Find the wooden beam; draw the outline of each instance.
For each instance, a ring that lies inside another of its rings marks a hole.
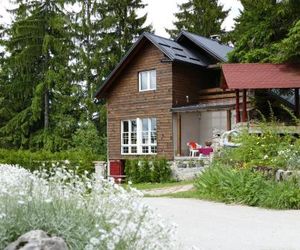
[[[231,118],[231,110],[227,110],[227,131],[228,131],[232,129]]]
[[[230,90],[226,90],[219,88],[211,88],[209,89],[204,89],[198,90],[200,91],[197,93],[201,94],[215,94],[222,93],[220,94],[227,93],[233,93],[236,91],[232,90],[234,91]]]
[[[234,93],[228,93],[224,94],[226,93],[223,94],[219,93],[221,94],[207,95],[200,95],[198,100],[207,100],[222,99],[226,99],[230,98],[234,99],[235,95]]]
[[[177,156],[181,156],[181,115],[178,111],[177,116]]]
[[[246,122],[248,121],[247,106],[247,91],[245,88],[243,91],[243,105],[242,109],[243,107],[242,118],[242,122]]]
[[[299,107],[300,109],[299,104],[300,104],[299,101],[299,88],[295,88],[295,113],[296,117],[300,118],[298,117],[300,117],[300,112]]]
[[[239,95],[239,91],[240,90],[236,89],[236,123],[240,123],[241,119],[240,121],[240,107],[239,102],[240,102],[239,98],[240,100]]]

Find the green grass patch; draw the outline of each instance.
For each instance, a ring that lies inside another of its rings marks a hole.
[[[170,194],[163,195],[159,197],[163,197],[180,198],[185,198],[196,199],[200,199],[199,194],[196,189],[191,189],[193,190],[186,191]]]
[[[177,181],[162,183],[143,183],[131,184],[130,186],[139,190],[148,190],[164,188],[172,187],[177,186],[181,186],[191,184],[195,181],[191,180],[188,180],[190,181]],[[127,188],[128,186],[128,184],[122,184],[123,187]]]
[[[255,172],[251,169],[236,169],[219,165],[215,165],[206,170],[195,182],[196,192],[193,196],[198,198],[229,203],[241,204],[276,209],[300,209],[300,193],[299,180],[295,179],[295,178],[281,182],[277,182],[272,179],[268,179],[260,173]],[[182,196],[187,196],[190,194],[182,194]]]

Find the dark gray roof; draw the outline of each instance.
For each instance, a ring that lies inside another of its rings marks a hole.
[[[144,37],[145,36],[157,47],[172,61],[179,61],[202,66],[208,66],[209,62],[205,56],[200,54],[199,52],[191,50],[192,49],[187,48],[172,40],[168,39],[149,33],[144,33]]]
[[[223,62],[227,62],[228,58],[227,59],[227,54],[233,50],[233,48],[229,46],[222,44],[221,44],[217,41],[201,36],[185,31],[182,31],[176,39],[176,42],[180,43],[180,40],[184,37],[185,37],[190,40],[195,44],[200,47],[206,51],[211,55],[215,57]]]

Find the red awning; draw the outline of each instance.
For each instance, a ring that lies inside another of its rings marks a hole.
[[[275,88],[279,89],[284,88],[300,88],[300,64],[270,64],[250,63],[240,64],[222,64],[222,70],[223,74],[222,87],[225,89],[270,89]]]

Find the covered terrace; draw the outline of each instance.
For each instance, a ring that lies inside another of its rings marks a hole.
[[[236,112],[236,123],[248,121],[247,104],[247,90],[270,89],[294,89],[294,111],[296,116],[299,117],[299,99],[300,77],[300,64],[272,64],[268,63],[264,64],[258,63],[247,63],[243,64],[222,64],[222,73],[221,88],[226,89],[235,90],[236,96],[235,108]],[[242,94],[242,115],[240,111],[240,94]]]

